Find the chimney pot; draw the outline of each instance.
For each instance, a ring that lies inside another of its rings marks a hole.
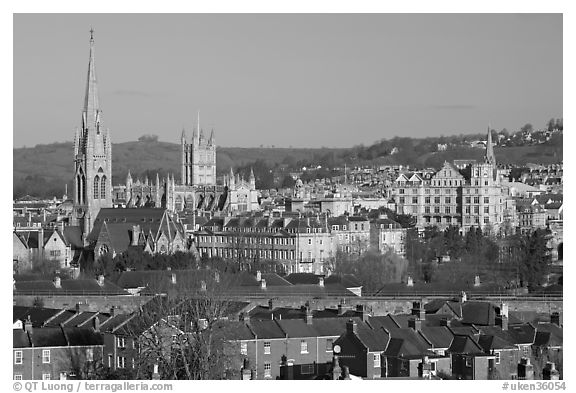
[[[319,279],[319,285],[320,287],[324,287],[324,279],[325,278],[321,277]]]
[[[267,280],[263,279],[260,281],[261,285],[261,289],[266,289],[266,281]]]
[[[98,285],[102,287],[103,285],[104,287],[104,281],[105,279],[103,275],[99,275],[98,280]]]
[[[57,276],[54,278],[54,282],[55,288],[60,289],[61,287],[61,280],[59,276]]]
[[[347,323],[346,325],[347,333],[352,334],[356,334],[357,332],[357,324],[354,320],[350,319]]]
[[[177,282],[176,274],[174,273],[172,273],[171,276],[171,282],[172,284],[176,284]]]
[[[408,276],[407,281],[407,286],[409,287],[413,287],[413,284],[414,286],[413,280],[411,276]]]

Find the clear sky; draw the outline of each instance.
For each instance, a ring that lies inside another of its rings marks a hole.
[[[562,117],[562,14],[163,14],[15,14],[14,19],[14,147],[71,140],[81,121],[81,109],[88,63],[90,26],[94,28],[96,64],[104,126],[109,127],[114,142],[132,141],[144,134],[157,134],[162,141],[178,142],[182,127],[191,130],[199,110],[203,129],[215,128],[218,146],[345,147],[397,136],[430,136],[483,132],[489,122],[493,128],[515,130],[527,123],[542,127],[550,117]]]

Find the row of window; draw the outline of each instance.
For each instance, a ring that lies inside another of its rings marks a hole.
[[[240,352],[243,356],[248,354],[248,341],[241,341],[240,346]],[[300,346],[301,354],[308,354],[308,344],[307,340],[300,340]],[[264,350],[264,354],[269,355],[271,354],[271,341],[264,341],[263,346]],[[325,348],[326,352],[333,352],[333,339],[327,339]]]
[[[106,197],[106,176],[104,175],[100,178],[97,174],[94,179],[94,199],[105,199]]]
[[[23,364],[23,351],[19,350],[15,350],[17,351],[14,351],[14,364]],[[50,350],[42,350],[42,363],[45,364],[49,364],[51,355],[50,354]]]

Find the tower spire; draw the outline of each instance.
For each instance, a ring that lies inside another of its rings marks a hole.
[[[90,49],[88,69],[87,80],[83,111],[83,130],[95,128],[97,132],[99,132],[98,128],[100,120],[100,111],[97,81],[95,69],[95,56],[94,39],[93,35],[94,31],[91,27],[90,34]]]
[[[485,162],[489,164],[495,165],[496,163],[495,156],[493,150],[492,140],[491,133],[490,125],[488,125],[488,131],[486,149],[485,158]]]

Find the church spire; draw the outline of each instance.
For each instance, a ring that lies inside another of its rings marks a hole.
[[[494,165],[496,164],[496,161],[493,149],[492,139],[490,126],[488,126],[488,131],[486,147],[485,160],[486,163]]]
[[[97,133],[99,133],[100,111],[97,80],[95,70],[95,59],[94,39],[93,35],[94,31],[92,28],[90,31],[90,49],[88,70],[85,95],[83,111],[83,126],[84,130],[95,128]]]

